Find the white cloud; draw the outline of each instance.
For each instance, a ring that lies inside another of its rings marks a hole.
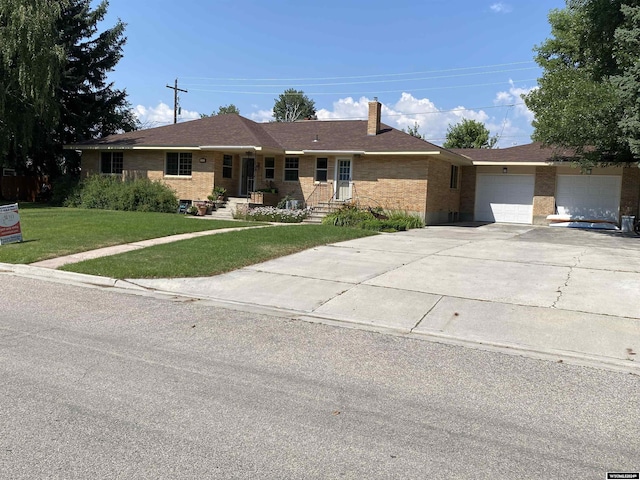
[[[484,111],[468,110],[461,106],[447,111],[440,109],[428,98],[417,98],[404,91],[397,102],[382,104],[382,122],[398,129],[407,129],[417,122],[419,126],[419,133],[423,134],[429,141],[440,144],[444,141],[448,125],[458,123],[464,118],[485,122],[490,118]],[[322,120],[339,119],[343,120],[352,119],[367,119],[369,98],[363,97],[357,100],[347,97],[334,102],[332,110],[322,109],[317,112],[318,119]]]
[[[160,102],[156,107],[146,107],[142,105],[138,105],[132,110],[144,128],[150,128],[169,124],[173,123],[173,108],[162,102]],[[178,122],[183,121],[201,118],[198,112],[181,109],[180,115],[178,117]]]
[[[269,122],[274,120],[273,111],[271,110],[259,110],[248,115],[248,118],[256,122],[260,123]]]
[[[528,135],[533,114],[522,104],[507,109],[506,105],[521,103],[520,95],[533,89],[516,88],[512,82],[509,90],[496,93],[494,105],[506,107],[493,109],[493,117],[485,111],[469,109],[461,105],[451,109],[442,109],[428,98],[418,98],[404,91],[395,103],[382,103],[382,122],[395,128],[406,130],[417,122],[419,126],[419,131],[428,141],[440,145],[444,142],[449,125],[455,125],[465,119],[474,120],[484,123],[493,135],[502,135],[497,145],[504,148],[515,143],[528,143]],[[368,104],[372,99],[363,96],[356,99],[352,97],[342,98],[334,102],[330,108],[318,109],[317,114],[318,120],[366,120],[368,116]],[[273,120],[272,111],[260,110],[247,116],[256,122]]]
[[[501,2],[491,4],[490,8],[493,12],[498,13],[504,13],[504,14],[512,12],[513,10],[512,6]]]
[[[500,105],[507,105],[514,104],[514,111],[516,116],[525,118],[530,123],[534,120],[534,113],[528,109],[523,100],[521,95],[525,95],[538,88],[537,87],[525,88],[521,88],[515,87],[514,82],[510,80],[510,87],[508,91],[502,91],[497,93],[493,104]]]

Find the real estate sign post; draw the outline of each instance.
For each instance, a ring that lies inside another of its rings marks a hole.
[[[0,206],[0,245],[17,242],[22,242],[22,236],[18,208],[18,203],[8,205]]]

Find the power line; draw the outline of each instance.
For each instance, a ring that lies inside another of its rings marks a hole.
[[[478,66],[422,71],[416,72],[377,74],[351,76],[317,77],[283,78],[235,78],[213,77],[182,77],[188,79],[212,80],[219,81],[287,81],[328,80],[375,78],[397,76],[419,75],[431,73],[440,73],[478,69],[502,67],[507,66],[520,65],[534,63],[533,60],[525,61],[506,63]]]
[[[410,89],[412,92],[419,91],[424,91],[439,90],[461,88],[471,88],[487,86],[503,85],[510,82],[517,83],[533,81],[537,81],[536,77],[535,78],[527,79],[513,81],[513,80],[497,82],[460,85],[451,85],[435,87],[417,88],[408,88],[397,90],[380,90],[354,93],[353,91],[349,92],[318,92],[304,93],[304,95],[310,96],[333,95],[377,95],[389,93],[394,93],[405,92]],[[248,91],[226,90],[190,88],[194,91],[212,93],[218,93],[242,95],[273,95],[278,96],[283,92]]]
[[[346,82],[299,84],[298,87],[302,88],[324,86],[338,86],[351,85],[378,84],[399,82],[418,81],[441,79],[459,78],[478,75],[493,74],[538,69],[538,67],[528,67],[524,68],[499,70],[458,74],[452,75],[445,75],[426,77],[421,77],[408,79],[406,78],[368,81]],[[244,88],[279,87],[290,87],[290,84],[249,84],[241,86]],[[188,86],[223,87],[233,87],[237,85],[221,84],[187,84]]]

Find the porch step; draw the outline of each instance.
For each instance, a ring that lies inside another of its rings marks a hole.
[[[210,215],[208,216],[209,218],[225,220],[232,219],[235,212],[237,208],[238,204],[247,203],[247,199],[240,197],[228,197],[226,202],[219,208]]]
[[[302,223],[316,224],[320,224],[325,217],[331,213],[332,213],[340,208],[341,204],[323,202],[315,206],[308,215]]]

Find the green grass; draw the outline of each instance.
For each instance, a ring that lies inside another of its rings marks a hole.
[[[23,243],[0,245],[0,263],[28,263],[114,245],[177,234],[231,227],[256,226],[256,222],[238,222],[197,219],[178,214],[108,211],[104,210],[45,207],[20,203],[19,209]]]
[[[324,225],[297,225],[293,226],[282,226],[251,230],[243,230],[196,238],[147,248],[113,256],[100,258],[67,265],[60,269],[64,270],[122,279],[127,278],[164,278],[210,276],[226,272],[321,245],[363,237],[377,234],[370,231],[343,228]]]

